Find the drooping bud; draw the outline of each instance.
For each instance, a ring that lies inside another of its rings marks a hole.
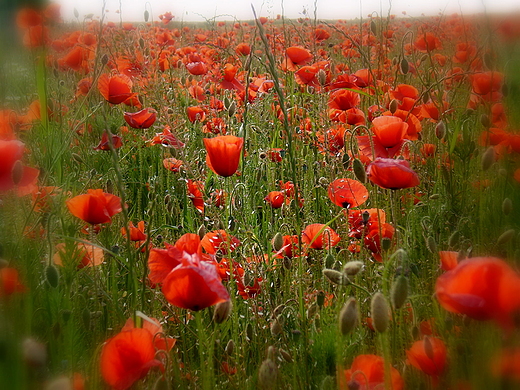
[[[346,152],[342,157],[342,165],[345,170],[347,170],[349,168],[350,164],[350,158],[348,154]]]
[[[503,201],[502,206],[502,210],[505,215],[509,215],[512,211],[513,210],[513,206],[512,202],[510,198],[505,198]]]
[[[323,274],[331,283],[341,285],[348,285],[350,282],[347,276],[340,272],[333,269],[329,269],[325,268],[324,270],[323,268]]]
[[[317,74],[317,78],[320,85],[323,86],[326,84],[327,78],[326,72],[322,69],[320,69]]]
[[[357,324],[358,320],[358,316],[357,303],[354,297],[350,297],[347,301],[341,310],[339,316],[339,328],[342,335],[345,335],[353,331]]]
[[[446,126],[444,122],[443,121],[439,121],[436,126],[435,129],[435,133],[436,137],[440,140],[443,139],[446,134]]]
[[[404,58],[402,58],[400,64],[400,69],[402,73],[402,74],[406,75],[409,71],[409,65],[408,61]]]
[[[391,291],[391,300],[392,304],[395,309],[400,309],[404,304],[408,296],[408,278],[403,275],[398,276],[393,285]]]
[[[228,115],[229,117],[233,117],[236,112],[236,105],[235,101],[232,101],[229,106],[228,111]]]
[[[325,268],[333,268],[333,264],[335,263],[335,259],[333,255],[330,253],[329,252],[325,258],[324,264]]]
[[[213,321],[218,324],[222,323],[223,322],[228,319],[232,311],[232,304],[230,300],[226,300],[228,301],[221,302],[215,305],[215,307],[213,315]]]
[[[57,268],[53,264],[49,264],[45,269],[45,276],[48,283],[52,288],[54,288],[58,287],[59,281],[59,274]]]
[[[360,261],[348,261],[343,268],[343,273],[347,275],[348,276],[355,276],[360,272],[362,271],[364,267],[364,263]]]
[[[513,239],[513,238],[515,234],[515,229],[510,229],[501,234],[497,240],[497,244],[498,246],[502,246],[506,244]]]
[[[74,7],[73,12],[75,18],[79,18],[79,13],[76,7],[75,9]]]
[[[18,185],[21,181],[23,177],[23,173],[24,169],[21,160],[16,160],[12,167],[11,174],[11,178],[14,185]]]
[[[380,333],[385,332],[387,329],[390,321],[389,312],[390,309],[387,300],[383,294],[378,292],[372,296],[371,303],[371,312],[372,324],[375,330]]]
[[[107,54],[105,52],[101,58],[101,63],[104,67],[107,64],[109,59]]]
[[[197,233],[200,239],[202,240],[206,234],[206,229],[204,225],[201,225],[198,229]]]
[[[482,125],[486,128],[489,128],[491,124],[489,117],[487,114],[482,114],[480,117],[480,121]]]
[[[367,175],[366,172],[365,167],[362,162],[358,159],[357,158],[353,160],[353,170],[356,177],[361,183],[366,183],[367,179]]]
[[[374,20],[371,20],[370,28],[372,33],[372,34],[377,35],[377,26]]]
[[[389,105],[389,111],[393,114],[391,115],[395,114],[396,111],[398,107],[398,101],[396,99],[392,99]]]
[[[451,247],[455,247],[458,245],[460,238],[460,232],[457,230],[450,235],[450,236],[448,240],[448,246]]]
[[[315,302],[311,304],[307,310],[306,314],[308,319],[312,319],[316,314],[318,311],[318,306]]]
[[[491,146],[483,153],[481,162],[482,166],[482,170],[485,171],[489,169],[493,164],[495,161],[495,153],[494,148],[495,147]]]
[[[432,236],[428,236],[426,240],[426,245],[429,251],[434,254],[437,253],[437,244],[435,240]]]
[[[270,327],[270,331],[272,335],[273,336],[277,336],[283,332],[283,317],[280,316],[271,321]]]
[[[282,357],[286,362],[291,363],[293,362],[293,359],[290,353],[287,351],[281,348],[280,347],[279,352]]]
[[[149,18],[149,12],[150,11],[146,10],[144,12],[144,18],[145,22],[148,22]]]
[[[283,237],[281,233],[279,232],[277,232],[274,237],[273,236],[272,243],[273,249],[277,252],[278,252],[282,249],[283,245]]]
[[[278,380],[278,368],[274,361],[267,357],[262,363],[259,369],[258,376],[258,387],[261,389],[272,389],[276,388],[276,384]]]
[[[230,356],[233,354],[235,347],[235,342],[232,340],[234,339],[230,339],[226,345],[225,349],[225,353],[229,356]]]

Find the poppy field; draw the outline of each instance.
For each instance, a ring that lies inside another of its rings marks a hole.
[[[3,37],[0,82],[0,388],[9,389],[81,390],[86,389],[454,389],[458,390],[520,388],[520,26],[518,15],[443,15],[419,18],[371,14],[355,20],[322,21],[310,16],[295,20],[251,14],[251,21],[209,19],[204,23],[179,22],[170,12],[156,16],[146,10],[143,23],[112,22],[89,14],[64,24],[56,4],[17,10],[11,38]]]

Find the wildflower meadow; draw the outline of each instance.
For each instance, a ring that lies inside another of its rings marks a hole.
[[[147,7],[141,22],[108,21],[102,8],[100,16],[75,14],[75,21],[64,22],[56,3],[39,7],[17,7],[1,39],[0,72],[0,388],[57,390],[196,389],[486,390],[520,389],[520,15],[443,14],[427,17],[370,14],[353,20],[320,20],[309,15],[298,19],[262,16],[252,7],[250,21],[210,19],[200,23],[179,21],[169,12],[156,16]]]

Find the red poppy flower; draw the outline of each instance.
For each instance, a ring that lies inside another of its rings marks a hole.
[[[22,292],[26,291],[25,286],[21,283],[18,272],[15,268],[9,267],[5,267],[0,269],[0,298],[6,297],[18,292]]]
[[[201,241],[201,245],[204,250],[209,254],[214,255],[218,250],[224,255],[232,251],[238,247],[242,243],[235,237],[227,234],[226,230],[215,230],[205,234]]]
[[[405,136],[407,134],[408,124],[398,117],[394,116],[379,116],[381,117],[374,118],[372,122],[372,131],[380,144],[386,148],[391,148],[402,143]]]
[[[292,62],[293,63],[297,65],[304,65],[308,63],[312,60],[313,57],[310,51],[300,46],[294,46],[286,49],[286,54],[287,56]]]
[[[148,128],[152,126],[156,120],[157,113],[154,109],[150,108],[146,108],[134,113],[124,112],[124,118],[128,125],[133,128],[140,129],[144,129]]]
[[[149,142],[153,145],[160,144],[165,147],[168,147],[178,149],[182,148],[186,145],[175,137],[176,136],[171,132],[171,128],[166,125],[162,133],[156,133],[153,139]]]
[[[176,159],[172,157],[171,158],[167,158],[163,159],[163,166],[168,170],[174,173],[176,173],[180,172],[180,171],[184,161]]]
[[[196,121],[202,122],[205,118],[206,114],[203,108],[202,108],[198,106],[191,106],[187,108],[187,112],[188,118],[193,124]]]
[[[66,202],[69,211],[75,216],[90,224],[110,223],[112,216],[122,211],[121,199],[118,197],[108,193],[104,193],[102,189],[89,189],[87,194],[79,195],[71,199]]]
[[[244,56],[248,56],[251,52],[251,48],[248,44],[244,43],[241,43],[236,46],[235,51],[238,54]]]
[[[205,308],[230,299],[229,295],[225,287],[223,286],[214,263],[202,262],[198,256],[188,256],[185,251],[183,254],[182,264],[173,269],[163,281],[162,291],[168,302],[177,307],[198,311]]]
[[[441,339],[434,337],[424,337],[423,339],[415,342],[406,352],[407,357],[410,364],[422,371],[426,374],[433,377],[434,385],[438,382],[438,377],[443,374],[446,365],[447,351],[445,344]]]
[[[422,52],[429,52],[436,49],[440,49],[442,45],[440,39],[431,32],[425,32],[420,34],[414,43],[416,49]]]
[[[367,168],[367,174],[370,180],[375,184],[383,188],[392,189],[398,189],[414,187],[420,183],[417,173],[410,168],[408,162],[409,161],[377,157]]]
[[[75,262],[71,265],[79,269],[86,267],[98,266],[104,262],[104,253],[102,249],[89,243],[79,242],[72,247],[72,253],[70,253],[69,248],[64,243],[60,243],[55,246],[56,251],[53,257],[54,264],[61,266],[68,266],[71,261]]]
[[[176,343],[176,339],[171,337],[166,337],[163,333],[163,329],[160,323],[157,319],[147,316],[140,312],[137,312],[136,315],[142,319],[142,329],[148,330],[154,337],[154,347],[158,350],[170,351]],[[136,328],[133,318],[129,318],[126,322],[121,331],[127,331]]]
[[[102,348],[100,361],[101,369],[101,373],[106,383],[116,390],[125,390],[129,388],[137,381],[145,377],[152,367],[162,365],[155,357],[154,336],[146,329],[138,328],[134,328],[121,332],[107,341]]]
[[[108,132],[104,129],[101,140],[97,146],[92,149],[96,150],[108,151],[110,150],[110,146],[108,136]],[[112,147],[115,149],[120,148],[122,145],[122,139],[120,136],[116,135],[112,135]]]
[[[334,180],[328,187],[328,195],[330,200],[339,207],[348,208],[356,207],[366,202],[368,198],[368,191],[364,185],[360,182],[355,180],[342,178]]]
[[[345,111],[352,108],[357,107],[360,103],[360,97],[358,93],[345,89],[340,89],[331,93],[329,97],[328,105],[330,110],[336,110]]]
[[[227,177],[232,176],[238,168],[239,163],[244,140],[242,139],[244,138],[228,135],[211,138],[205,138],[203,139],[207,154],[206,162],[207,164],[213,172],[220,176]]]
[[[458,262],[458,260],[459,252],[453,251],[439,251],[440,261],[441,265],[441,269],[446,270],[444,271],[449,271],[453,269],[457,266]]]
[[[199,61],[197,62],[190,62],[186,64],[186,68],[190,74],[195,75],[202,75],[207,73],[208,69],[208,68],[204,62]]]
[[[22,165],[21,160],[23,156],[25,147],[24,143],[14,140],[0,140],[0,192],[5,192],[15,188],[17,189],[17,195],[22,196],[37,191],[37,181],[39,174],[39,169],[28,167]]]
[[[128,229],[130,232],[130,240],[133,241],[142,241],[146,240],[147,236],[145,233],[145,221],[141,221],[137,223],[137,227],[131,222],[130,221]],[[126,237],[127,233],[127,229],[123,227],[122,229],[121,227],[121,232],[124,237]]]
[[[192,202],[195,208],[201,212],[204,212],[204,202],[203,198],[204,184],[202,181],[195,181],[188,178],[187,184],[188,196]]]
[[[110,75],[105,73],[100,76],[98,80],[98,88],[103,97],[109,102],[113,104],[118,104],[122,103],[131,98],[135,95],[131,90],[132,86],[132,80],[127,76],[122,74],[118,75]]]
[[[391,224],[387,223],[383,223],[380,230],[378,223],[373,223],[370,228],[364,239],[364,244],[366,248],[372,252],[372,255],[377,262],[382,262],[381,250],[382,250],[381,242],[382,238],[388,239],[392,239],[395,232],[395,228]]]
[[[329,248],[330,247],[335,246],[339,243],[340,239],[339,235],[330,227],[325,227],[324,229],[325,224],[312,224],[307,226],[304,230],[302,234],[302,242],[305,244],[310,246],[310,248],[319,249]]]
[[[285,197],[283,192],[279,191],[271,191],[264,199],[267,203],[271,205],[271,207],[276,209],[281,207],[284,203]]]
[[[382,357],[375,355],[359,355],[353,361],[350,369],[345,370],[346,387],[342,387],[345,389],[374,390],[378,388],[384,388],[385,381],[384,374],[384,361]],[[398,371],[392,366],[390,372],[392,388],[394,390],[402,390],[404,387],[404,381]]]
[[[366,234],[365,229],[368,231],[375,229],[380,223],[383,227],[386,222],[386,214],[384,210],[375,208],[359,210],[348,210],[348,220],[350,227],[348,236],[360,239]]]
[[[437,298],[442,307],[451,312],[462,314],[477,320],[495,320],[506,329],[510,329],[514,323],[514,318],[520,310],[520,275],[516,272],[503,260],[491,257],[479,257],[464,260],[451,270],[438,277],[435,288]]]

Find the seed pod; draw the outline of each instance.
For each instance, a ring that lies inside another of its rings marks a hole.
[[[231,313],[232,309],[232,304],[230,300],[226,300],[228,301],[221,302],[216,305],[214,310],[213,317],[213,321],[218,324],[222,323],[223,322],[228,319]]]
[[[258,376],[258,387],[261,389],[272,389],[276,388],[276,384],[278,380],[278,368],[274,361],[267,357],[262,363],[259,369]]]
[[[355,158],[353,162],[353,170],[356,177],[361,183],[366,183],[367,179],[367,175],[366,172],[365,167],[362,162],[359,159]]]
[[[226,345],[225,349],[225,353],[229,356],[230,356],[233,354],[235,347],[235,342],[232,340],[234,339],[230,339]]]
[[[360,272],[362,271],[364,267],[364,263],[360,261],[349,261],[351,262],[347,262],[343,268],[343,273],[348,276],[355,276]]]
[[[372,296],[371,303],[371,312],[372,324],[374,328],[377,332],[381,333],[386,331],[388,327],[390,319],[389,316],[389,306],[387,300],[383,294],[378,292]]]
[[[513,238],[515,234],[515,229],[510,229],[501,234],[497,240],[497,245],[502,246],[506,244],[513,239]]]
[[[509,215],[512,211],[513,210],[513,206],[512,202],[510,198],[505,198],[502,204],[502,210],[505,215]]]
[[[439,121],[436,126],[435,128],[435,132],[436,136],[439,140],[443,139],[446,133],[446,126],[444,122],[443,121]]]
[[[402,74],[406,75],[409,71],[409,65],[408,61],[404,58],[402,58],[400,63],[400,67]]]
[[[393,116],[393,113],[394,115],[398,107],[398,101],[396,99],[392,99],[389,105],[389,110]]]
[[[483,153],[481,162],[482,166],[482,170],[485,171],[489,169],[493,164],[495,161],[495,153],[494,148],[495,147],[491,146]]]
[[[405,303],[408,296],[408,279],[404,275],[400,275],[396,280],[393,285],[391,291],[391,300],[392,304],[395,309],[400,309]]]
[[[323,274],[331,283],[341,285],[348,285],[350,282],[348,278],[341,272],[331,269],[326,269],[328,268],[324,269],[323,270]]]
[[[58,287],[59,281],[59,274],[57,268],[53,264],[49,264],[45,269],[45,276],[48,283],[52,288],[54,288]]]
[[[355,298],[351,296],[347,301],[341,310],[339,316],[339,328],[342,335],[345,335],[353,331],[357,324],[358,320],[358,316],[357,303]]]

